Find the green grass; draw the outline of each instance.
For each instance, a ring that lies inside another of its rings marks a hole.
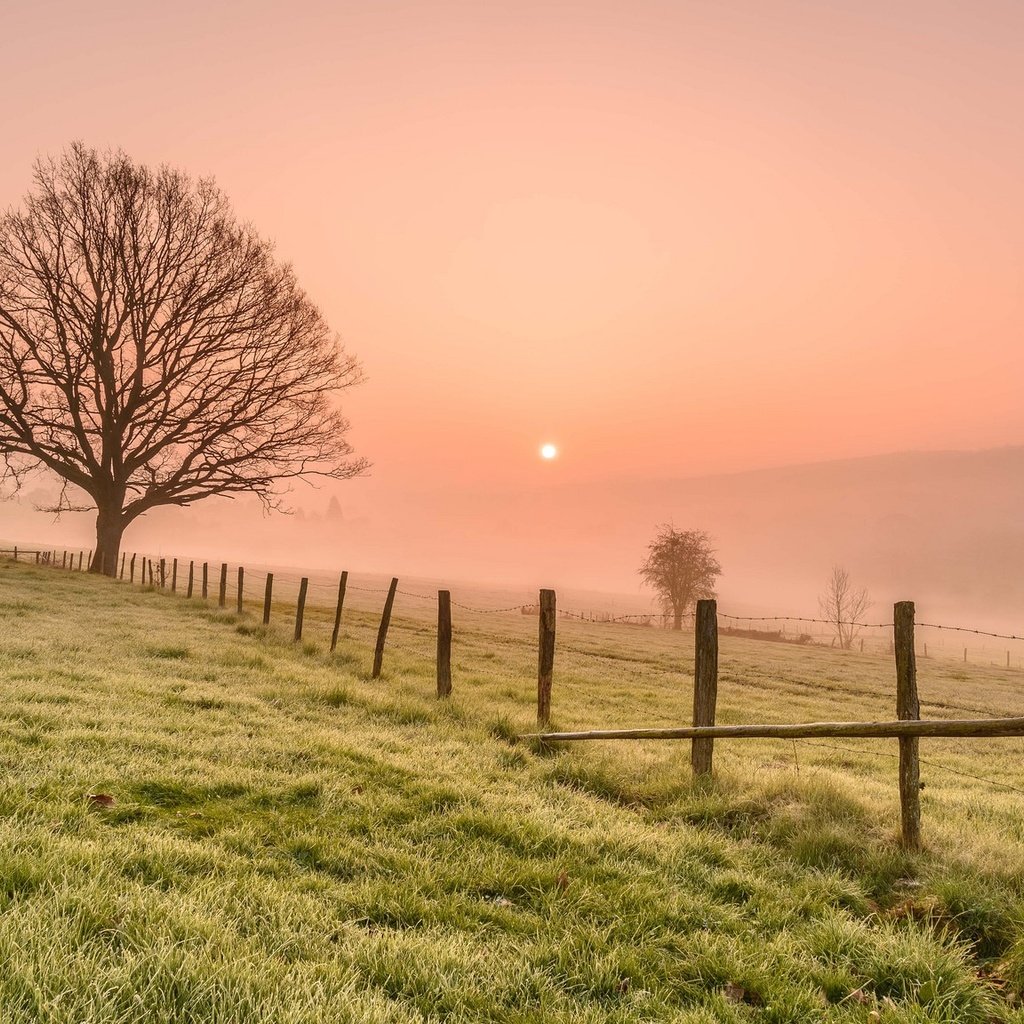
[[[514,738],[533,718],[536,619],[457,615],[453,698],[432,700],[430,609],[398,614],[382,680],[369,681],[373,607],[350,608],[338,652],[327,654],[331,610],[308,608],[305,643],[289,643],[286,605],[275,608],[275,625],[109,580],[0,563],[0,1021],[395,1022],[1024,1021],[1018,994],[1024,984],[1022,795],[925,766],[925,853],[909,857],[897,845],[894,744],[869,741],[836,749],[762,741],[716,745],[717,776],[710,784],[690,782],[685,743],[599,744],[536,754]],[[553,714],[565,726],[669,724],[686,718],[692,650],[686,637],[625,627],[560,622]],[[720,721],[889,717],[893,668],[886,658],[725,638],[721,656]],[[926,714],[1019,710],[1023,678],[1014,672],[934,663],[921,671]],[[1019,782],[1019,741],[923,742],[925,758],[1013,785]]]

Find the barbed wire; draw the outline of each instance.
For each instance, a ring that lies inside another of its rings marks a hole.
[[[1024,794],[1024,789],[994,779],[973,774],[952,767],[946,764],[928,759],[919,758],[920,763],[941,770],[990,785],[1007,789],[1014,792]],[[848,753],[873,755],[886,757],[892,759],[898,759],[900,755],[888,751],[849,747],[821,742],[807,739],[799,739],[794,741],[817,747],[826,748]]]
[[[832,626],[851,626],[865,628],[893,628],[893,622],[874,623],[806,617],[791,616],[785,615],[761,616],[732,615],[718,611],[718,617],[738,621],[752,622],[783,621],[814,623]]]

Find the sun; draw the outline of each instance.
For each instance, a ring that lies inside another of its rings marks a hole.
[[[540,454],[543,459],[548,460],[554,459],[558,454],[558,449],[553,443],[544,443],[540,449]]]

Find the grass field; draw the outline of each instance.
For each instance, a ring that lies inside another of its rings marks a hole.
[[[868,741],[831,746],[758,741],[716,744],[716,778],[708,785],[689,781],[685,743],[599,744],[538,755],[513,738],[533,723],[536,619],[456,613],[453,698],[433,700],[431,607],[400,606],[381,681],[368,680],[376,616],[370,602],[353,601],[337,653],[326,653],[331,611],[310,607],[303,644],[289,643],[288,606],[277,607],[272,629],[203,603],[79,574],[1,563],[0,586],[0,1021],[393,1022],[1024,1021],[1018,993],[1024,986],[1024,794],[963,773],[1023,789],[1020,741],[923,741],[925,853],[909,857],[898,848],[894,742]],[[685,635],[627,627],[560,622],[552,713],[559,726],[659,725],[687,719],[692,646]],[[722,638],[719,721],[892,717],[893,667],[889,658]],[[1024,672],[934,659],[920,663],[923,710],[930,717],[1024,713]]]

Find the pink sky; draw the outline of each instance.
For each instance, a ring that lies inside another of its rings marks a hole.
[[[29,185],[31,161],[76,139],[216,177],[240,212],[271,238],[365,366],[369,380],[347,403],[357,450],[374,462],[373,479],[342,486],[361,513],[373,515],[375,502],[447,487],[526,488],[577,481],[687,475],[903,449],[980,447],[1024,442],[1023,347],[1024,6],[1017,2],[889,2],[273,3],[41,2],[6,9],[0,91],[5,97],[0,202],[17,202]],[[562,449],[558,461],[541,464],[536,449],[550,439]]]

